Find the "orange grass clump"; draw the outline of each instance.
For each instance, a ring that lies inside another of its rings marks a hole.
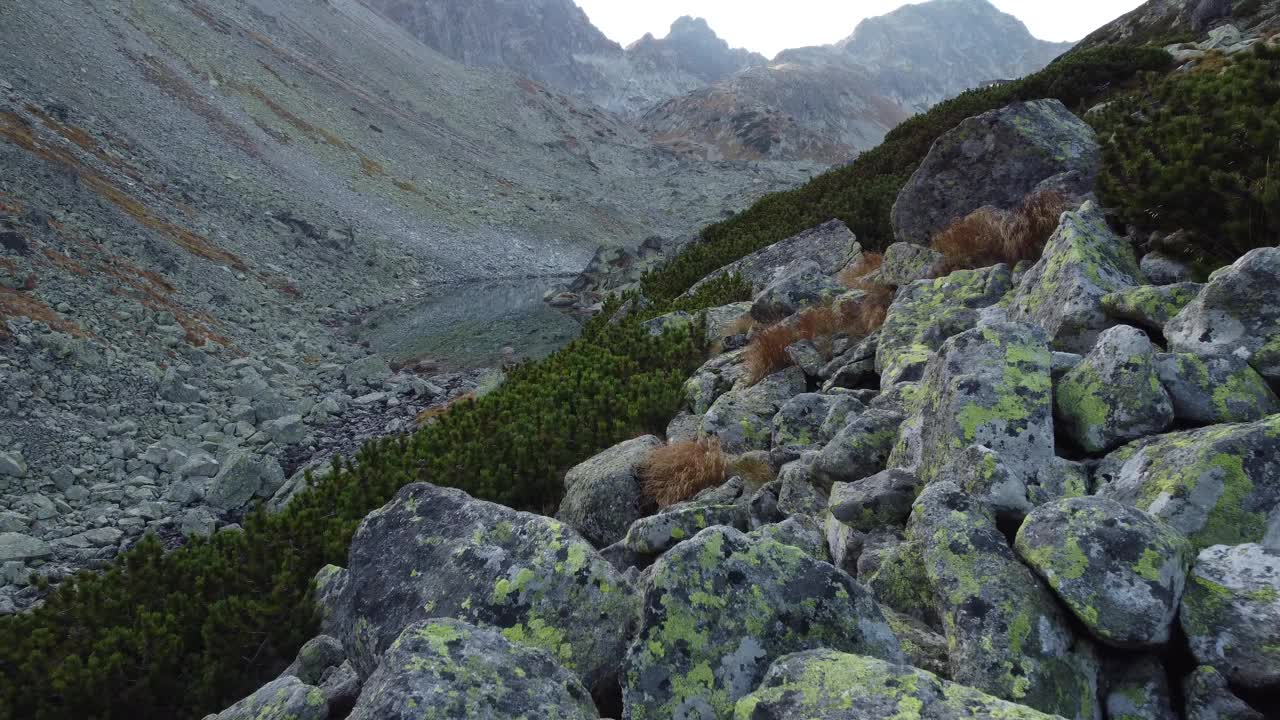
[[[837,279],[846,287],[852,289],[861,289],[865,282],[864,278],[882,267],[884,258],[882,253],[863,253],[858,260],[840,272]]]
[[[1048,239],[1057,228],[1061,213],[1071,208],[1069,198],[1058,191],[1045,191],[1029,195],[1019,207],[1006,211],[984,207],[957,221],[934,237],[931,247],[945,257],[943,275],[961,269],[974,269],[1004,263],[1013,266],[1023,261],[1034,261],[1039,258]]]
[[[661,508],[690,499],[703,490],[725,483],[728,463],[716,440],[701,440],[676,442],[654,449],[641,467],[640,475],[644,492],[655,500]]]

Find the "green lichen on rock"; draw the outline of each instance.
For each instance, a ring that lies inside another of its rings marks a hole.
[[[651,516],[638,520],[631,526],[621,544],[628,549],[642,555],[656,555],[665,552],[679,543],[712,526],[724,526],[747,530],[748,518],[745,509],[739,504],[699,505],[673,507]]]
[[[1157,355],[1157,369],[1162,383],[1170,395],[1177,420],[1200,425],[1245,422],[1259,420],[1280,411],[1280,401],[1262,376],[1242,358],[1237,355],[1203,357],[1187,353]]]
[[[938,618],[919,543],[907,541],[891,546],[882,552],[877,566],[873,571],[859,576],[879,603],[902,614],[922,621],[936,624]]]
[[[929,672],[872,658],[826,650],[816,650],[787,656],[775,661],[758,690],[738,701],[734,716],[736,720],[884,720],[917,720],[923,718],[953,720],[1050,720],[1053,716],[991,696],[973,688],[943,680]]]
[[[1158,658],[1151,655],[1138,656],[1118,656],[1108,660],[1104,672],[1106,679],[1105,708],[1108,720],[1169,720],[1176,717],[1166,671]]]
[[[762,537],[750,537],[729,528],[715,527],[674,548],[656,562],[645,598],[642,628],[626,659],[623,683],[626,716],[632,720],[663,719],[678,717],[725,718],[732,714],[735,702],[756,687],[771,661],[785,654],[822,647],[851,651],[902,661],[900,646],[871,595],[846,574],[795,547]]]
[[[796,367],[790,367],[768,376],[754,386],[745,387],[740,385],[720,396],[712,404],[703,417],[701,435],[718,439],[723,450],[730,454],[739,454],[756,450],[769,450],[772,442],[772,421],[785,402],[806,390],[806,380],[803,371]]]
[[[251,695],[215,716],[209,716],[213,720],[327,720],[329,713],[328,706],[321,694],[319,703],[313,702],[319,689],[307,685],[295,677],[286,675],[269,683]]]
[[[1103,310],[1114,319],[1131,322],[1153,331],[1162,331],[1166,323],[1174,317],[1194,299],[1203,287],[1199,284],[1186,282],[1169,285],[1145,285],[1127,288],[1102,296],[1101,303]]]
[[[1249,688],[1269,688],[1280,684],[1280,550],[1271,550],[1256,544],[1246,544],[1233,547],[1221,545],[1203,549],[1197,559],[1187,586],[1180,617],[1193,653],[1200,663],[1214,666],[1233,683]]]

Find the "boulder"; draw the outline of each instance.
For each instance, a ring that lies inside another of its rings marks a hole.
[[[1098,453],[1112,449],[1128,441],[1162,432],[1174,421],[1173,405],[1159,378],[1156,367],[1154,347],[1142,331],[1128,326],[1117,326],[1102,333],[1092,351],[1057,384],[1055,408],[1060,430],[1087,452]]]
[[[1274,451],[1280,441],[1280,414],[1254,423],[1224,425],[1148,438],[1130,444],[1105,457],[1095,472],[1098,494],[1151,513],[1188,537],[1197,551],[1218,544],[1232,545],[1262,541],[1267,532],[1269,514],[1280,505],[1280,454]]]
[[[755,450],[770,450],[773,418],[787,401],[807,390],[803,371],[793,366],[768,376],[755,385],[747,387],[739,386],[717,398],[703,416],[702,436],[718,438],[724,453],[739,454]]]
[[[831,220],[823,224],[768,246],[717,270],[693,285],[684,295],[689,297],[711,281],[728,274],[738,274],[751,285],[754,293],[759,293],[776,280],[782,271],[798,260],[806,260],[816,263],[825,275],[833,275],[860,256],[862,251],[854,235],[844,223],[838,220]]]
[[[1056,184],[1065,184],[1067,190],[1079,194],[1090,191],[1099,169],[1100,150],[1093,130],[1057,100],[1040,100],[1017,103],[964,120],[960,125],[937,139],[926,157],[897,196],[891,215],[895,240],[927,246],[938,232],[985,205],[1009,210],[1048,179],[1070,174]]]
[[[772,420],[772,445],[774,454],[787,461],[796,459],[805,451],[822,447],[830,440],[833,433],[846,425],[849,416],[861,413],[865,408],[861,402],[848,395],[826,395],[814,393],[803,393],[792,398],[784,403]]]
[[[1193,279],[1193,271],[1182,261],[1158,251],[1146,254],[1140,261],[1140,268],[1145,278],[1156,285],[1171,285],[1188,282]]]
[[[324,632],[341,640],[362,676],[372,673],[380,656],[408,625],[434,617],[449,617],[495,629],[512,642],[543,649],[595,690],[613,682],[639,608],[628,582],[574,531],[558,521],[471,498],[463,492],[420,483],[403,487],[393,500],[365,518],[351,541],[347,571],[318,580],[321,606],[331,608],[322,625]]]
[[[919,244],[907,242],[898,242],[890,245],[884,252],[882,265],[868,280],[891,286],[904,286],[919,280],[937,277],[944,265],[945,257],[937,251]]]
[[[1105,498],[1085,497],[1055,501],[1038,507],[1028,515],[1016,536],[1015,551],[1042,579],[1096,638],[1111,646],[1130,649],[1162,646],[1169,641],[1192,557],[1190,544],[1182,535],[1146,513]]]
[[[562,718],[566,720],[592,720],[598,717],[589,693],[579,678],[556,663],[551,653],[508,640],[499,632],[445,617],[413,623],[398,636],[365,684],[347,720],[420,720],[424,718],[473,718],[477,720],[505,720],[509,718]]]
[[[1215,668],[1208,666],[1201,666],[1194,671],[1184,684],[1186,713],[1187,720],[1267,720],[1263,714],[1253,709],[1242,700],[1232,693],[1225,678]]]
[[[38,538],[18,532],[1,532],[0,537],[0,563],[16,561],[42,560],[52,556],[53,552],[49,544]]]
[[[564,480],[565,494],[556,517],[576,530],[586,539],[597,547],[603,547],[619,540],[625,535],[631,524],[652,510],[651,501],[646,499],[641,489],[640,470],[652,451],[664,444],[655,436],[645,436],[621,443],[576,466],[567,473]]]
[[[745,321],[750,321],[751,302],[740,302],[708,309],[704,311],[706,319],[706,339],[708,344],[714,347],[718,343],[723,343],[726,339],[746,331],[739,326]]]
[[[941,620],[934,603],[931,586],[926,572],[920,542],[903,541],[883,546],[874,550],[864,549],[863,554],[859,559],[859,580],[864,582],[878,602],[884,606],[904,615],[914,618],[933,627],[941,627]],[[874,558],[874,562],[863,562]]]
[[[1104,670],[1106,685],[1104,704],[1107,718],[1115,720],[1179,720],[1174,708],[1166,670],[1157,657],[1145,655],[1131,658],[1122,656],[1110,659]]]
[[[737,383],[745,377],[745,371],[743,363],[745,350],[736,350],[713,357],[697,370],[684,385],[684,396],[694,416],[700,416],[706,413],[717,399],[734,388]]]
[[[897,662],[903,660],[899,644],[870,594],[842,571],[814,559],[799,548],[762,537],[752,538],[730,528],[710,528],[672,550],[657,562],[645,598],[641,631],[627,656],[623,688],[625,715],[630,720],[681,718],[727,718],[736,702],[757,687],[771,662],[786,654],[822,647],[856,652]]]
[[[294,676],[284,676],[269,683],[236,704],[216,715],[207,716],[204,720],[327,720],[329,713],[328,705],[320,688],[307,685]]]
[[[903,526],[911,513],[912,506],[923,485],[914,474],[898,470],[887,470],[851,483],[835,483],[831,492],[828,509],[832,517],[858,531],[870,532],[887,527]]]
[[[1233,684],[1248,688],[1280,690],[1280,551],[1267,549],[1256,543],[1236,546],[1217,545],[1202,550],[1194,565],[1182,603],[1181,622],[1195,657],[1201,664],[1213,666]]]
[[[930,672],[869,657],[838,652],[829,648],[787,655],[774,662],[757,690],[737,702],[734,715],[735,720],[881,720],[887,718],[917,718],[933,720],[1053,720],[1054,716],[1002,700],[975,689],[941,679]]]
[[[369,387],[375,389],[381,388],[386,381],[391,377],[392,371],[385,361],[380,356],[372,355],[350,363],[344,370],[344,378],[348,387]]]
[[[27,466],[21,453],[13,452],[0,452],[0,477],[24,478],[28,470]]]
[[[815,474],[826,483],[839,481],[850,482],[871,476],[885,469],[890,453],[898,436],[898,429],[904,418],[903,414],[892,408],[878,408],[868,410],[855,418],[842,429],[823,447],[813,466]]]
[[[919,380],[928,361],[947,339],[976,326],[980,310],[998,302],[1012,288],[1012,278],[1008,266],[999,265],[979,270],[961,270],[942,278],[914,282],[899,289],[887,312],[880,334],[876,354],[876,369],[881,377],[881,389],[886,390],[899,382]]]
[[[1280,412],[1280,400],[1262,377],[1242,358],[1236,355],[1227,355],[1206,357],[1185,353],[1171,353],[1156,355],[1156,367],[1161,382],[1171,399],[1176,419],[1190,424],[1203,425],[1257,421]]]
[[[638,555],[653,556],[663,553],[680,543],[691,538],[708,527],[723,526],[746,530],[749,523],[746,510],[739,504],[709,504],[692,503],[670,508],[651,516],[639,519],[631,525],[621,543],[624,548]]]
[[[684,330],[691,327],[695,321],[695,317],[686,311],[678,310],[645,321],[642,325],[651,337],[658,337],[670,331]]]
[[[1247,360],[1269,382],[1280,383],[1280,281],[1280,248],[1259,248],[1248,253],[1231,266],[1214,274],[1199,295],[1166,325],[1165,332],[1171,351],[1208,356],[1235,354]]]
[[[1165,325],[1191,302],[1204,286],[1190,282],[1166,285],[1141,285],[1123,289],[1104,295],[1101,299],[1102,308],[1111,317],[1119,321],[1132,323],[1152,331],[1162,333]]]
[[[918,499],[906,532],[909,540],[919,543],[927,577],[947,636],[952,679],[999,697],[1071,719],[1101,718],[1098,702],[1098,663],[1088,638],[1076,636],[1052,594],[1014,554],[997,525],[994,510],[950,482],[938,481],[928,486]]]
[[[755,297],[750,314],[757,322],[769,324],[778,322],[804,309],[829,301],[846,292],[846,288],[826,274],[818,263],[804,260],[797,262],[782,272],[779,277],[767,286]]]
[[[244,507],[256,496],[270,497],[284,482],[283,472],[274,460],[259,458],[245,451],[232,451],[224,461],[217,475],[210,480],[205,495],[206,502],[214,508],[222,510],[234,510]]]

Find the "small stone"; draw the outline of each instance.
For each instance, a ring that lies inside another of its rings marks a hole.
[[[26,475],[28,468],[21,454],[16,452],[0,452],[0,477],[7,477],[22,478]]]

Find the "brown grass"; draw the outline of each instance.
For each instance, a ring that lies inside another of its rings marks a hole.
[[[744,355],[744,360],[747,372],[747,382],[753,385],[772,374],[790,366],[792,362],[786,352],[787,347],[804,338],[798,327],[784,323],[778,323],[757,332],[750,342]]]
[[[701,440],[672,443],[652,451],[641,468],[641,479],[644,492],[654,499],[660,507],[665,507],[690,499],[703,490],[720,485],[726,480],[727,461],[716,440]]]
[[[881,253],[863,253],[856,262],[841,271],[837,279],[846,287],[852,289],[861,289],[865,283],[864,278],[877,270],[882,266],[884,258]]]
[[[428,424],[437,418],[445,414],[456,405],[476,400],[477,396],[473,393],[468,393],[458,396],[444,403],[425,409],[418,414],[415,419],[416,425],[420,428]]]
[[[44,323],[53,329],[77,337],[90,337],[87,333],[76,324],[67,320],[46,305],[31,295],[7,288],[0,287],[0,339],[10,339],[10,334],[4,322],[7,318],[18,317],[26,317],[33,321]]]
[[[774,480],[775,476],[772,467],[765,461],[757,457],[741,457],[734,460],[729,466],[727,475],[741,477],[749,488],[753,490],[758,489]]]
[[[957,221],[933,238],[932,248],[943,254],[945,259],[942,274],[948,274],[956,270],[980,268],[1002,263],[1013,266],[1022,261],[1034,261],[1039,258],[1047,241],[1057,227],[1061,214],[1073,206],[1068,197],[1058,191],[1045,191],[1027,196],[1019,207],[1006,211],[982,208]]]

